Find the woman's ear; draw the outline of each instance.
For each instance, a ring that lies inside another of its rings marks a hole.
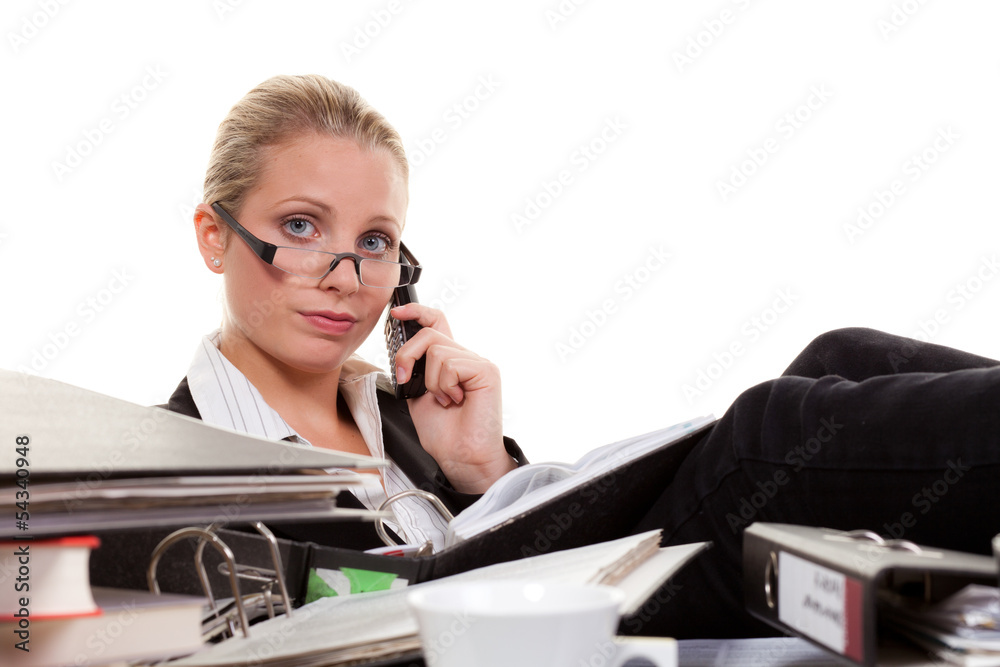
[[[223,262],[225,247],[223,240],[223,227],[224,223],[220,221],[211,207],[201,202],[196,208],[193,216],[199,248],[207,267],[215,273],[220,274],[224,272]]]

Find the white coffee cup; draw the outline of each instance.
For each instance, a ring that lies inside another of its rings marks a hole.
[[[660,638],[619,638],[615,636],[624,594],[618,589],[607,586],[501,580],[491,581],[433,583],[416,586],[407,596],[416,616],[425,659],[429,667],[618,667],[633,658],[645,658],[659,667],[676,667],[677,648],[675,640]]]

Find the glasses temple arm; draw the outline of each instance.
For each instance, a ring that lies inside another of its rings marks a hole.
[[[277,249],[275,245],[261,240],[256,237],[239,223],[216,201],[212,207],[224,220],[251,248],[262,260],[269,264],[273,264],[273,259]]]

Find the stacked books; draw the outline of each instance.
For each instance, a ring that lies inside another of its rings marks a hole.
[[[0,541],[0,571],[11,573],[11,585],[0,588],[0,631],[6,639],[0,646],[0,664],[27,667],[51,667],[59,665],[105,664],[114,661],[141,659],[156,660],[190,654],[203,647],[201,628],[204,600],[192,596],[158,595],[143,592],[90,587],[88,562],[91,550],[100,547],[97,538],[82,536],[39,540]]]
[[[0,631],[10,639],[0,646],[0,665],[104,664],[122,660],[157,660],[191,653],[203,647],[204,598],[91,587],[89,556],[101,543],[91,533],[155,527],[170,529],[209,524],[245,524],[286,519],[370,520],[382,514],[338,506],[338,496],[360,482],[360,477],[344,469],[377,467],[385,463],[372,458],[269,441],[224,429],[157,408],[144,407],[56,381],[0,369],[0,442],[7,443],[8,456],[0,457],[0,505],[10,509],[10,515],[0,522],[0,577],[11,584],[0,589]],[[145,572],[149,559],[128,565]]]
[[[30,522],[0,524],[0,535],[28,532],[35,537],[123,528],[183,525],[215,522],[242,523],[290,518],[373,519],[379,514],[337,507],[336,496],[358,482],[356,477],[323,470],[379,467],[386,462],[356,455],[271,441],[212,426],[192,418],[157,408],[141,406],[62,383],[10,371],[0,371],[0,442],[9,442],[11,455],[0,458],[0,478],[7,480],[0,489],[0,502],[13,509],[19,501],[29,503]],[[16,442],[24,456],[14,453]]]

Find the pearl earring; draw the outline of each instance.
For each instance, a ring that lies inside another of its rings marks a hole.
[[[218,259],[214,257],[211,257],[214,266],[217,267],[221,266],[221,260]]]

